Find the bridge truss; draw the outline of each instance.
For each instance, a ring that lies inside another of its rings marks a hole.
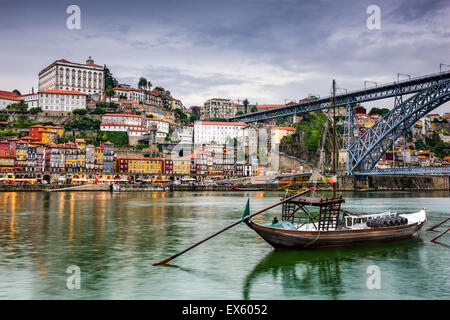
[[[344,138],[344,148],[348,148],[348,158],[347,173],[359,175],[376,174],[450,174],[450,167],[444,167],[435,168],[431,167],[378,169],[374,167],[382,156],[395,142],[398,138],[416,122],[431,111],[450,100],[450,71],[419,77],[366,89],[359,90],[336,96],[336,106],[343,106],[347,108]],[[355,140],[353,106],[364,102],[377,100],[386,98],[395,98],[394,107],[391,111],[379,120],[359,137]],[[266,111],[248,114],[232,118],[247,123],[268,120],[332,108],[332,96]],[[404,101],[403,95],[413,95]]]

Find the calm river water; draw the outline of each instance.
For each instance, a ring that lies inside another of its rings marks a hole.
[[[233,228],[172,261],[170,265],[155,267],[150,265],[181,250],[241,217],[246,201],[250,196],[250,208],[252,212],[278,201],[282,193],[272,192],[195,192],[155,193],[63,192],[59,193],[29,192],[0,193],[0,299],[450,299],[450,237],[448,233],[437,243],[427,242],[439,232],[422,231],[411,239],[382,244],[347,248],[300,251],[275,251],[244,224]],[[344,193],[346,208],[357,211],[380,212],[390,210],[402,213],[414,212],[423,207],[427,208],[428,227],[450,216],[450,192],[368,192],[364,193]],[[68,289],[66,283],[70,274],[66,273],[68,266],[78,266],[80,270],[80,289]],[[368,266],[379,266],[381,289],[367,288]],[[269,221],[279,212],[275,211],[254,218],[260,222]],[[446,230],[443,225],[437,230]]]

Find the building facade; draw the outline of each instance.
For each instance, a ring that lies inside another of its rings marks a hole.
[[[245,123],[241,122],[222,122],[200,121],[196,121],[194,124],[194,144],[226,144],[230,139],[237,138],[240,132],[246,125]]]
[[[39,73],[39,91],[49,90],[47,89],[56,90],[79,91],[95,99],[101,97],[104,93],[104,67],[99,65],[95,64],[93,59],[89,57],[85,64],[81,63],[75,63],[64,59],[58,60],[43,69]]]

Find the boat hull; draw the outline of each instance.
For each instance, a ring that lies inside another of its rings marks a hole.
[[[398,240],[410,237],[423,227],[426,221],[407,225],[390,227],[356,230],[320,231],[304,231],[280,229],[267,227],[253,223],[252,221],[246,220],[247,225],[261,236],[264,240],[277,249],[304,249],[339,246],[349,246],[379,242]]]

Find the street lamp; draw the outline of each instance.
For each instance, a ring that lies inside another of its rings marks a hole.
[[[399,76],[401,75],[409,77],[409,80],[411,80],[411,76],[408,74],[401,73],[397,73],[397,82],[399,82]]]
[[[364,89],[366,89],[366,85],[367,83],[371,83],[375,84],[375,87],[377,87],[377,82],[373,81],[364,81]]]
[[[349,93],[348,92],[348,90],[344,88],[338,88],[338,87],[335,89],[340,90],[345,90],[345,94]]]
[[[439,67],[440,71],[439,73],[441,73],[442,66],[445,66],[450,67],[450,65],[448,64],[440,63]]]

